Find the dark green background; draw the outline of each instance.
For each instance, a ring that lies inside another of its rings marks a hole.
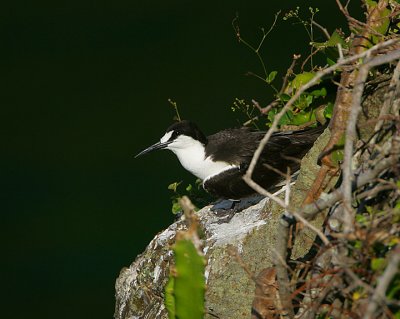
[[[270,101],[271,91],[263,82],[244,75],[247,71],[261,72],[260,66],[255,55],[237,41],[231,23],[238,11],[242,36],[255,45],[260,38],[259,26],[269,28],[275,12],[282,8],[284,13],[300,4],[305,17],[310,5],[319,7],[321,11],[315,18],[332,32],[332,27],[345,22],[333,1],[178,1],[28,2],[11,2],[0,9],[1,85],[1,235],[1,318],[111,318],[114,310],[114,282],[121,268],[130,264],[157,232],[168,226],[174,218],[170,211],[170,191],[166,190],[169,183],[180,180],[193,181],[170,152],[160,152],[135,160],[132,155],[158,140],[171,122],[174,113],[166,99],[171,98],[178,102],[182,117],[197,121],[207,134],[223,128],[238,125],[240,117],[229,110],[234,98],[256,99],[264,105]],[[290,65],[292,54],[303,52],[309,40],[301,25],[280,21],[262,48],[262,54],[270,71],[274,69],[283,72]],[[317,39],[323,39],[317,31]]]

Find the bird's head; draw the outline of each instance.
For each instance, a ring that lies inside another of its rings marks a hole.
[[[155,150],[164,149],[168,149],[172,151],[175,151],[191,147],[193,145],[199,142],[204,145],[207,143],[207,139],[197,126],[197,125],[192,122],[185,120],[175,123],[167,128],[166,133],[161,137],[160,141],[152,145],[141,152],[135,156],[135,158]]]

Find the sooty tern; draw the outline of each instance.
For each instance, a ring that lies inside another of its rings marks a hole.
[[[193,122],[183,120],[170,126],[160,141],[140,152],[136,157],[158,149],[168,149],[175,153],[183,167],[203,181],[203,188],[213,196],[228,199],[239,199],[254,194],[254,190],[248,186],[242,178],[248,167],[253,155],[265,133],[260,131],[253,131],[247,128],[233,129],[227,129],[206,137]],[[293,131],[276,132],[272,134],[260,157],[253,174],[253,180],[266,189],[270,188],[283,179],[279,171],[285,173],[288,166],[292,173],[299,168],[299,161],[307,152],[324,129],[324,127],[316,127],[316,128]]]

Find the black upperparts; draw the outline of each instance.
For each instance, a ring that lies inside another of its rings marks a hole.
[[[242,178],[265,132],[254,132],[247,129],[233,129],[222,131],[208,137],[209,141],[206,147],[206,155],[211,156],[214,161],[224,161],[237,166],[215,175],[205,180],[203,186],[205,190],[215,196],[232,199],[238,199],[253,194],[254,190],[247,185]],[[291,173],[299,169],[301,159],[308,151],[325,128],[324,126],[315,128],[295,131],[276,132],[272,134],[259,159],[256,166],[252,177],[254,181],[265,189],[269,189],[278,183],[286,173],[289,168]]]
[[[206,156],[210,156],[216,161],[225,161],[236,165],[240,165],[244,163],[249,163],[253,155],[265,133],[260,131],[252,131],[243,127],[242,129],[232,129],[224,130],[208,137],[208,143],[206,149]],[[323,131],[325,127],[314,128],[295,131],[274,132],[264,149],[260,161],[270,163],[282,167],[282,163],[287,162],[287,160],[282,160],[286,157],[293,157],[301,159],[313,144],[317,138]]]

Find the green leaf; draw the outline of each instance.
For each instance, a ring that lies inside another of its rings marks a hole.
[[[370,0],[365,0],[365,3],[368,9],[369,10],[375,7],[376,7],[377,3],[376,1]]]
[[[278,124],[280,125],[284,125],[291,124],[292,119],[291,115],[292,113],[293,112],[289,110],[289,111],[284,114],[281,118]]]
[[[175,301],[174,290],[175,280],[174,276],[170,275],[167,284],[165,288],[165,296],[164,303],[166,308],[168,312],[168,317],[171,318],[176,318],[175,307]]]
[[[195,184],[197,188],[197,189],[201,189],[199,188],[204,189],[202,188],[203,182],[201,179],[197,178],[195,182]]]
[[[388,30],[390,22],[390,19],[391,11],[387,8],[383,10],[380,16],[381,16],[382,20],[381,24],[375,30],[383,35],[385,35]]]
[[[176,192],[177,191],[177,187],[182,183],[180,182],[175,182],[170,184],[169,183],[168,188],[169,190],[173,190],[173,192]]]
[[[327,95],[327,91],[324,87],[319,90],[315,90],[310,93],[310,95],[317,97],[325,97]]]
[[[315,76],[315,72],[303,72],[303,73],[296,75],[296,77],[292,80],[291,85],[294,89],[297,89],[309,82]]]
[[[341,44],[342,47],[345,48],[347,47],[347,43],[345,41],[336,30],[335,30],[328,41],[326,42],[326,46],[331,47],[335,47],[339,44]]]
[[[291,123],[293,125],[301,125],[315,119],[315,113],[310,111],[311,112],[309,112],[302,111],[296,114],[295,114]]]
[[[358,214],[355,216],[357,223],[358,223],[364,226],[367,223],[368,219],[367,220],[366,216]]]
[[[333,151],[331,156],[334,163],[335,162],[338,166],[339,162],[343,161],[343,159],[344,155],[343,150],[337,150]]]
[[[305,109],[311,105],[313,101],[313,96],[308,94],[302,94],[299,99],[295,102],[295,106],[300,109]]]
[[[323,42],[312,42],[312,45],[316,48],[322,49],[330,47],[335,47],[339,44],[341,44],[342,48],[347,48],[348,45],[347,44],[345,41],[336,30],[335,30],[331,36],[327,41]]]
[[[281,125],[291,124],[292,118],[292,112],[293,111],[289,110],[281,117],[278,124]],[[273,122],[274,120],[276,115],[279,111],[279,110],[275,108],[273,109],[272,109],[268,112],[267,117],[270,122]],[[268,122],[267,125],[269,125]]]
[[[324,110],[324,117],[328,119],[330,119],[332,117],[333,109],[334,104],[332,102],[328,102]]]
[[[313,101],[313,96],[311,95],[307,95],[306,98],[307,107],[311,105]]]
[[[277,71],[274,71],[270,72],[266,80],[269,85],[275,78],[278,72]]]
[[[279,97],[282,102],[286,102],[290,100],[291,96],[287,94],[283,93],[284,94],[280,94]]]
[[[177,241],[173,248],[175,257],[175,276],[174,285],[175,307],[176,318],[183,319],[202,319],[204,314],[204,305],[205,283],[204,273],[205,269],[205,262],[203,257],[198,254],[194,244],[189,240],[183,239]]]
[[[335,147],[337,149],[333,151],[331,157],[333,162],[336,163],[337,166],[339,166],[339,163],[343,161],[344,153],[345,135],[343,135],[338,142]]]
[[[373,30],[382,35],[386,34],[389,28],[391,11],[387,7],[380,12],[380,18],[378,22],[373,26]],[[377,5],[377,1],[367,0],[365,1],[369,14]],[[372,35],[372,42],[373,44],[378,43],[381,37],[374,35]]]
[[[327,62],[329,66],[331,66],[335,64],[336,62],[330,58],[328,56],[327,58]]]
[[[277,109],[274,108],[272,109],[268,112],[267,117],[270,122],[273,122],[274,119],[276,114],[277,114]]]
[[[362,247],[362,241],[360,240],[356,240],[354,243],[354,248],[357,249],[361,249]]]
[[[387,263],[385,258],[373,258],[371,261],[371,269],[375,271],[381,270],[385,268],[386,264]]]
[[[177,199],[173,201],[171,210],[173,214],[177,214],[182,211],[182,208]]]
[[[389,300],[397,299],[397,300],[399,299],[400,285],[400,276],[398,273],[391,282],[387,291],[387,296]]]

